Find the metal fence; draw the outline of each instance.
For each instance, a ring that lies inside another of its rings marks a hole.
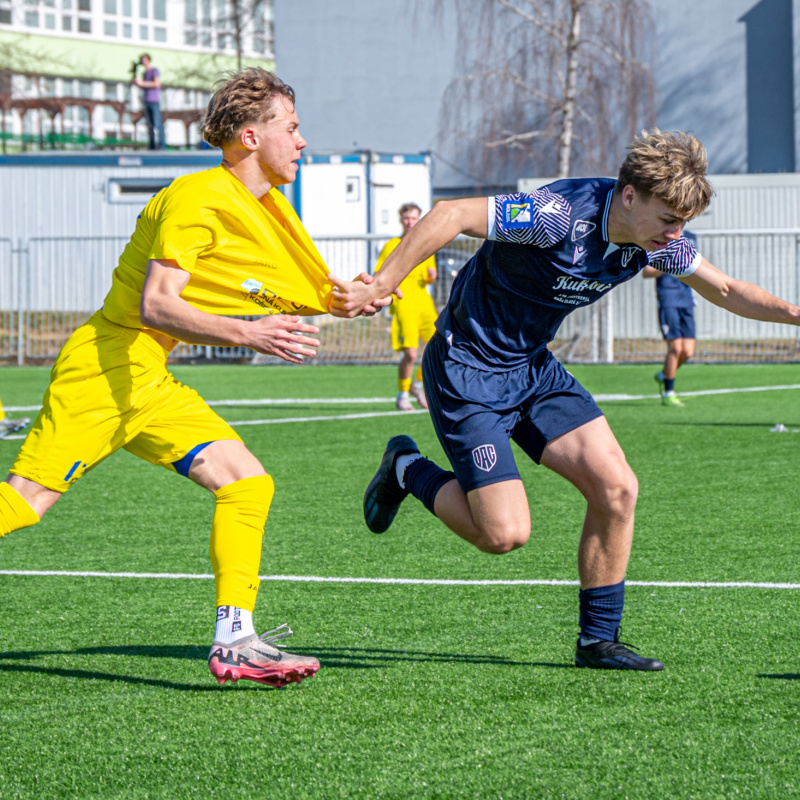
[[[69,335],[100,307],[111,282],[111,273],[127,240],[123,237],[38,237],[18,240],[0,239],[0,361],[19,364],[52,362]],[[564,321],[551,348],[564,362],[624,363],[660,361],[664,352],[657,321],[654,282],[637,277],[611,292],[597,304],[576,310]],[[755,283],[784,298],[800,305],[800,229],[697,231],[700,250],[710,261],[733,276]],[[696,361],[800,361],[800,328],[742,319],[721,310],[698,297]],[[325,315],[309,319],[320,327],[321,348],[314,363],[390,363],[397,360],[389,341],[390,317],[385,311],[369,319],[341,320]],[[364,271],[371,273],[386,237],[321,237],[315,241],[333,273],[349,279]],[[457,239],[436,255],[440,277],[432,288],[437,308],[444,305],[456,274],[482,242],[464,237]],[[172,360],[253,360],[253,353],[247,349],[181,345],[172,353]],[[257,356],[255,361],[267,363],[278,359]]]

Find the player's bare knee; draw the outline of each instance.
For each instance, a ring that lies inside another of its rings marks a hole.
[[[629,517],[633,514],[638,497],[639,484],[635,474],[630,468],[626,466],[617,470],[605,477],[598,499],[598,503],[608,515],[623,518]]]
[[[530,522],[509,521],[485,527],[479,527],[480,538],[477,545],[481,551],[491,554],[506,554],[525,545],[530,537]]]

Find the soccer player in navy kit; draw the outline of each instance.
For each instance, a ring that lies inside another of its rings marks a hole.
[[[422,456],[409,436],[393,436],[363,500],[367,527],[380,534],[390,526],[404,497],[411,493],[454,532],[486,553],[505,553],[525,544],[530,534],[530,510],[509,442],[512,438],[529,457],[568,479],[583,495],[588,505],[578,552],[580,631],[575,657],[576,666],[612,669],[661,670],[662,662],[637,655],[619,641],[625,574],[630,552],[638,484],[622,450],[595,401],[546,348],[567,313],[598,300],[614,286],[632,278],[648,265],[678,276],[708,300],[742,316],[800,325],[800,309],[753,285],[730,278],[706,261],[681,234],[684,224],[705,210],[713,191],[706,179],[707,159],[702,143],[687,133],[644,132],[632,142],[617,179],[563,179],[533,193],[439,202],[403,240],[371,284],[341,282],[331,301],[334,315],[354,316],[394,290],[412,268],[462,233],[489,240],[460,272],[424,357],[423,367],[432,421],[454,471],[446,471]]]
[[[663,367],[655,376],[660,390],[663,405],[673,407],[681,407],[685,405],[674,391],[674,383],[678,368],[688,361],[694,354],[696,338],[694,315],[695,300],[691,288],[672,275],[665,274],[651,267],[646,267],[642,272],[643,278],[655,278],[659,320],[659,324],[668,348]],[[692,232],[684,231],[683,236],[697,246],[697,238]]]

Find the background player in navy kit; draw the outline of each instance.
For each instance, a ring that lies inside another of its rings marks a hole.
[[[351,317],[393,291],[412,268],[462,233],[489,239],[459,274],[422,361],[433,425],[455,472],[447,472],[423,457],[407,435],[390,438],[379,469],[364,495],[366,525],[375,532],[387,530],[408,492],[419,499],[454,532],[486,553],[505,553],[524,544],[530,536],[530,510],[509,442],[512,438],[531,458],[568,479],[585,496],[587,509],[578,552],[580,631],[575,657],[576,666],[615,669],[661,670],[662,662],[635,654],[618,641],[638,484],[621,448],[593,399],[546,349],[562,320],[576,307],[596,302],[610,288],[635,276],[647,265],[681,277],[707,300],[745,317],[800,325],[800,307],[784,302],[756,286],[730,278],[705,260],[681,234],[684,224],[705,210],[713,191],[706,180],[707,160],[702,143],[688,134],[653,131],[634,139],[617,179],[563,179],[533,193],[439,202],[404,238],[371,285],[339,282],[331,303],[334,315]]]
[[[678,368],[694,355],[696,339],[694,313],[695,299],[691,288],[673,276],[661,272],[651,267],[646,267],[642,272],[643,278],[655,278],[659,321],[660,327],[668,348],[663,367],[654,377],[660,388],[663,406],[681,407],[685,405],[673,389]],[[696,235],[685,230],[682,235],[696,246],[697,242]]]

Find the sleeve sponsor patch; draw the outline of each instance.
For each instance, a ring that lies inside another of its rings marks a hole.
[[[535,245],[543,248],[553,246],[564,239],[570,230],[572,209],[568,201],[562,196],[552,193],[546,187],[531,193],[519,193],[495,196],[495,224],[493,228],[490,224],[491,237],[498,241]]]
[[[528,228],[533,225],[534,205],[533,200],[522,201],[507,199],[502,201],[502,226],[507,229],[522,228]]]

